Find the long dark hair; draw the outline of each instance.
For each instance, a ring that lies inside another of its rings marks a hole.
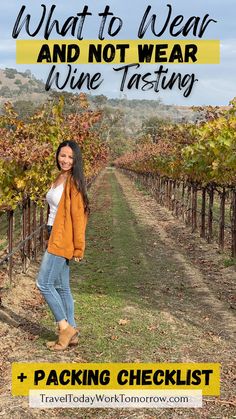
[[[72,171],[71,171],[73,179],[77,188],[81,193],[83,198],[85,210],[85,212],[89,213],[90,212],[89,203],[84,175],[83,166],[83,162],[81,150],[79,146],[75,141],[71,140],[64,140],[59,146],[56,152],[56,161],[58,169],[61,170],[58,159],[58,156],[62,147],[68,146],[72,149],[73,155],[73,162]]]

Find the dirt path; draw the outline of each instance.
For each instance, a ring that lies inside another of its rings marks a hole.
[[[236,275],[234,268],[225,268],[216,247],[207,244],[194,236],[166,210],[157,205],[154,199],[136,188],[126,176],[112,169],[107,169],[97,180],[91,190],[92,214],[88,232],[86,258],[82,266],[72,265],[72,279],[74,298],[79,300],[77,315],[83,324],[80,347],[60,354],[51,353],[45,349],[44,340],[52,337],[53,326],[51,318],[34,285],[38,264],[31,266],[28,277],[16,276],[14,289],[5,293],[3,300],[4,307],[0,311],[1,358],[0,365],[0,395],[0,417],[15,418],[67,417],[90,418],[176,418],[180,416],[184,418],[233,418],[235,413],[234,383],[235,377],[235,309],[234,302]],[[146,410],[140,411],[116,410],[86,410],[86,414],[72,409],[33,411],[28,408],[28,399],[21,397],[12,398],[10,378],[12,362],[29,362],[217,362],[222,363],[222,381],[221,398],[209,398],[204,401],[204,408],[199,411],[160,411]],[[125,319],[127,325],[120,327],[119,319]]]

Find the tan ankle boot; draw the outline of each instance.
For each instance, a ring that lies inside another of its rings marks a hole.
[[[67,327],[59,332],[59,336],[58,341],[54,344],[52,345],[48,343],[47,346],[49,349],[54,350],[60,351],[61,350],[65,350],[71,343],[72,340],[76,338],[78,334],[77,330],[73,327],[69,325]]]
[[[76,346],[78,344],[79,338],[79,332],[78,329],[76,335],[72,337],[70,342],[68,346]],[[46,345],[48,349],[51,349],[57,342],[58,344],[58,340],[54,341],[50,341],[46,342]]]

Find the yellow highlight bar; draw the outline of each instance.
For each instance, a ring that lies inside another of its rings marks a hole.
[[[58,390],[62,389],[69,390],[102,389],[125,390],[129,389],[138,390],[162,389],[175,390],[202,390],[203,395],[220,395],[220,364],[216,363],[163,363],[159,364],[149,363],[145,364],[133,363],[83,363],[85,364],[74,363],[12,363],[12,393],[14,396],[21,395],[28,395],[30,390]]]
[[[220,64],[220,40],[174,40],[144,40],[117,40],[113,41],[85,40],[80,41],[76,40],[16,40],[16,63],[19,64],[87,64],[130,64],[134,63],[147,64]]]

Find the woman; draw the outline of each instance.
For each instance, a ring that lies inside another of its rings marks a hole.
[[[73,259],[78,262],[83,258],[85,246],[85,233],[89,208],[88,200],[83,172],[83,165],[81,152],[77,143],[73,141],[64,141],[59,146],[56,153],[56,160],[57,166],[60,172],[46,196],[50,209],[47,223],[47,227],[49,235],[48,247],[44,254],[37,280],[37,286],[43,295],[49,306],[58,324],[59,334],[58,341],[48,343],[49,348],[55,350],[65,350],[69,345],[76,344],[78,340],[78,334],[74,317],[74,303],[70,289],[69,278],[69,260]]]

